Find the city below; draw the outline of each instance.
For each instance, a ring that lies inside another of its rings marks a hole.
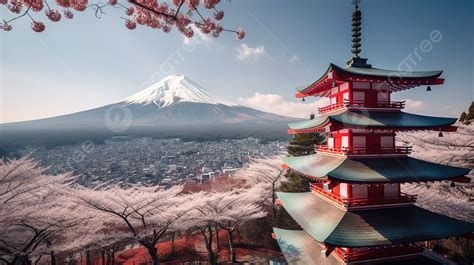
[[[22,154],[28,154],[43,165],[48,168],[47,172],[53,174],[73,172],[80,184],[91,187],[99,186],[106,183],[119,185],[138,184],[171,186],[191,182],[201,183],[219,176],[229,176],[253,159],[274,156],[284,152],[287,142],[270,142],[264,143],[255,138],[233,139],[218,141],[199,142],[195,141],[183,141],[179,139],[162,139],[142,138],[115,137],[100,144],[95,144],[89,140],[77,145],[58,146],[54,148],[30,147],[24,150]]]

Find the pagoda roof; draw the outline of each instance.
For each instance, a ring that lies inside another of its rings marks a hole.
[[[390,87],[390,91],[398,91],[411,88],[422,85],[432,85],[441,84],[445,81],[439,78],[443,71],[439,70],[435,71],[405,71],[389,70],[370,67],[355,67],[353,66],[344,68],[331,63],[323,75],[316,81],[309,85],[297,88],[297,97],[301,97],[313,95],[324,96],[320,93],[332,88],[332,82],[362,81],[380,83],[387,83]]]
[[[413,114],[400,111],[382,111],[360,110],[343,110],[342,112],[338,112],[330,115],[323,115],[312,119],[293,122],[288,124],[290,133],[302,133],[315,132],[323,130],[323,127],[331,123],[341,125],[345,128],[366,128],[381,129],[385,128],[404,129],[440,129],[444,127],[447,127],[455,123],[457,119],[455,118],[436,117]]]
[[[314,178],[328,178],[343,182],[356,183],[405,182],[437,181],[451,179],[469,174],[470,169],[438,164],[425,161],[409,157],[396,157],[362,158],[337,157],[320,154],[311,155],[292,157],[286,157],[282,158],[283,162],[291,169],[303,175]]]
[[[289,264],[300,264],[337,265],[342,264],[332,254],[325,258],[321,253],[322,249],[321,245],[316,242],[303,230],[289,230],[277,228],[273,228],[274,234],[276,235],[276,239],[285,258]],[[369,264],[392,265],[440,265],[445,263],[432,259],[428,253],[423,252],[419,255],[389,260],[378,261],[378,262],[373,261]]]
[[[438,214],[432,212],[413,205],[402,207],[393,207],[347,211],[333,204],[310,192],[296,193],[289,193],[277,192],[277,196],[285,209],[300,226],[316,241],[330,245],[342,247],[363,247],[411,243],[463,235],[474,231],[474,224],[462,221]]]
[[[279,246],[288,264],[298,264],[305,265],[309,264],[328,265],[339,265],[342,263],[333,255],[329,255],[328,257],[324,257],[321,253],[322,247],[317,243],[303,230],[290,230],[275,228],[273,228]]]

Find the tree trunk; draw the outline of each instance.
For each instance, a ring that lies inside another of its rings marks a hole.
[[[91,254],[90,250],[87,250],[86,253],[86,265],[92,265]]]
[[[276,215],[276,207],[275,205],[276,201],[275,186],[275,182],[272,182],[272,225],[276,224],[275,223]]]
[[[21,265],[30,265],[32,264],[28,256],[26,255],[22,255],[21,257],[20,255],[19,261]]]
[[[101,264],[103,265],[107,264],[104,262],[106,262],[105,259],[105,252],[102,248],[101,253]]]
[[[216,253],[218,253],[220,249],[219,240],[219,232],[217,224],[215,227],[216,241]]]
[[[152,261],[152,265],[159,265],[159,260],[156,247],[152,244],[142,244],[148,251]]]
[[[171,237],[172,235],[172,254],[175,254],[176,247],[175,244],[175,231],[173,231]]]
[[[216,261],[217,259],[213,251],[212,245],[213,237],[213,227],[209,225],[206,229],[201,230],[201,232],[203,236],[205,241],[206,247],[208,254],[209,264],[211,264],[213,265],[218,263]],[[208,236],[206,236],[206,232],[208,232]]]
[[[228,240],[230,255],[230,259],[232,263],[233,264],[237,262],[236,259],[236,254],[233,246],[233,242],[232,231],[228,230],[227,229],[228,236]]]
[[[50,254],[51,265],[56,265],[56,257],[54,251],[51,251]]]
[[[111,254],[110,265],[115,265],[115,255],[116,251],[114,247],[111,252]]]

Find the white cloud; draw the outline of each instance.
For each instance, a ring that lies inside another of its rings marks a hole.
[[[318,114],[318,107],[326,105],[330,102],[328,98],[321,98],[309,103],[312,99],[307,98],[305,103],[302,102],[300,103],[288,101],[280,95],[274,94],[265,94],[255,93],[252,97],[246,98],[238,98],[238,102],[243,105],[264,111],[286,116],[292,117],[303,118],[308,118],[311,113]]]
[[[425,103],[423,101],[417,100],[406,99],[405,105],[405,109],[408,111],[418,111],[422,110],[425,106]]]
[[[246,60],[246,59],[254,61],[258,60],[261,56],[265,55],[266,53],[265,49],[263,45],[260,45],[256,47],[251,47],[246,44],[241,44],[236,48],[237,54],[237,58],[240,60]]]
[[[289,62],[291,63],[295,63],[300,61],[300,58],[298,56],[294,55],[290,58]]]

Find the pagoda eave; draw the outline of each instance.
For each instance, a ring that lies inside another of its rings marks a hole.
[[[299,174],[314,180],[330,179],[346,183],[353,183],[357,184],[370,183],[397,183],[420,182],[451,180],[458,178],[459,182],[467,182],[467,180],[461,178],[469,173],[471,169],[443,165],[408,157],[363,158],[345,157],[335,157],[317,153],[317,154],[295,157],[284,157],[283,161],[286,167]]]
[[[458,220],[429,211],[413,205],[347,211],[310,192],[296,193],[289,193],[277,192],[277,196],[285,209],[298,224],[317,242],[340,247],[365,247],[382,246],[396,244],[405,244],[466,235],[474,232],[474,224]]]
[[[456,131],[457,127],[453,126],[457,119],[453,118],[435,117],[413,114],[400,111],[382,111],[342,109],[330,115],[325,115],[312,119],[293,122],[288,124],[289,128],[288,133],[292,134],[297,133],[323,132],[326,126],[331,125],[333,130],[346,129],[350,128],[355,129],[386,130],[400,131],[421,130],[431,130],[452,132]]]
[[[373,68],[352,67],[344,68],[338,66],[334,64],[330,64],[324,75],[312,84],[298,90],[295,95],[297,98],[301,98],[311,96],[326,96],[328,91],[334,86],[334,81],[338,85],[345,82],[360,82],[383,83],[390,85],[390,91],[395,92],[424,85],[440,85],[444,83],[444,79],[439,77],[442,73],[442,71],[427,71],[417,72],[397,71]]]

